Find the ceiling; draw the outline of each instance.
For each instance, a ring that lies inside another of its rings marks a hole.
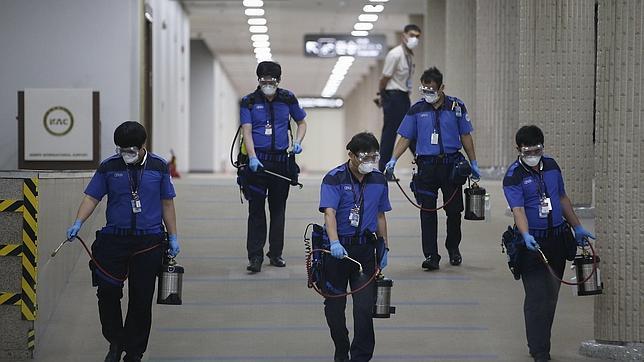
[[[265,17],[267,21],[273,59],[281,64],[283,72],[281,86],[291,90],[299,96],[319,96],[337,59],[306,58],[303,54],[303,36],[308,33],[332,33],[349,34],[362,11],[364,5],[369,4],[369,0],[264,0]],[[254,53],[242,0],[181,0],[190,18],[192,39],[203,39],[215,56],[220,60],[240,95],[246,94],[255,89],[257,84],[255,70],[257,63]],[[424,13],[426,0],[391,0],[386,3],[384,12],[380,13],[371,34],[386,34],[389,47],[395,46],[398,42],[395,33],[401,30],[409,21],[409,15]],[[357,57],[337,92],[335,96],[346,97],[376,61],[371,59]]]

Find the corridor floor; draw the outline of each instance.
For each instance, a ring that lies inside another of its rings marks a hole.
[[[247,203],[241,204],[233,176],[189,175],[175,182],[178,196],[176,200],[181,251],[177,259],[185,268],[183,306],[155,305],[152,331],[145,361],[332,361],[333,347],[323,313],[322,298],[307,288],[302,236],[306,225],[311,222],[322,223],[322,214],[318,210],[320,174],[304,177],[304,189],[291,188],[287,211],[285,250],[286,268],[271,267],[266,259],[261,273],[252,275],[247,272],[245,242]],[[407,202],[394,183],[389,184],[393,210],[387,214],[391,252],[385,275],[394,280],[392,303],[398,309],[391,319],[375,320],[376,347],[373,361],[531,361],[527,351],[522,313],[523,303],[523,285],[512,278],[500,247],[500,235],[513,219],[505,214],[506,206],[499,181],[482,181],[491,195],[492,212],[486,221],[463,221],[462,266],[450,266],[442,241],[445,236],[445,214],[439,211],[439,246],[443,257],[439,271],[427,272],[422,270],[418,211]],[[83,253],[77,264],[48,328],[42,332],[37,344],[36,361],[102,361],[108,346],[101,335],[94,289],[90,285],[87,258]],[[562,286],[552,339],[552,356],[554,361],[578,361],[587,360],[576,353],[581,341],[593,338],[593,297],[574,297],[570,287]],[[347,309],[348,326],[352,326],[350,300]],[[593,229],[592,220],[584,220],[585,225]]]

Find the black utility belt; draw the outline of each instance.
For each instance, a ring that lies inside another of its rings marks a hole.
[[[386,90],[383,92],[388,93],[401,93],[407,95],[409,94],[409,92],[396,89],[389,89],[391,90]]]
[[[541,239],[551,237],[557,237],[562,235],[569,230],[568,224],[564,222],[561,225],[546,229],[529,229],[529,232],[533,237]]]
[[[119,236],[140,236],[159,235],[163,235],[166,231],[159,229],[150,229],[146,230],[136,229],[129,229],[107,228],[103,228],[100,232],[101,234]]]
[[[256,152],[256,154],[257,158],[261,161],[282,162],[286,162],[288,158],[288,155],[286,151],[277,151],[279,152],[272,153]]]
[[[371,235],[355,236],[341,236],[340,235],[339,240],[342,245],[360,245],[373,244],[377,241],[377,237],[373,234],[369,234]]]
[[[446,164],[453,163],[461,157],[463,157],[461,153],[457,151],[453,153],[447,153],[436,155],[418,155],[416,158],[416,162],[419,164]]]

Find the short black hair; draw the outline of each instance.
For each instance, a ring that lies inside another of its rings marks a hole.
[[[271,61],[262,61],[257,65],[256,72],[257,77],[260,78],[264,76],[271,76],[279,80],[281,79],[281,73],[282,75],[281,67],[278,63]]]
[[[114,134],[114,142],[117,146],[122,147],[137,147],[141,148],[145,142],[147,138],[147,133],[144,127],[139,123],[135,121],[126,121],[121,124],[115,129]]]
[[[414,24],[409,24],[405,26],[403,31],[406,33],[410,31],[416,31],[420,33],[422,33],[421,29],[416,25]]]
[[[434,80],[439,87],[443,84],[443,74],[436,67],[432,67],[424,71],[421,77],[421,82],[424,83],[429,83]]]
[[[374,152],[379,150],[379,144],[377,139],[372,133],[368,132],[360,132],[352,137],[351,141],[346,145],[346,149],[357,155],[357,153],[362,152]]]
[[[544,135],[541,129],[535,125],[528,125],[520,128],[517,132],[515,138],[516,143],[518,147],[527,146],[535,146],[544,143]]]

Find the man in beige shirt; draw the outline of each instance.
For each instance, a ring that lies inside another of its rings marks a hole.
[[[384,121],[380,143],[380,157],[379,169],[384,172],[386,163],[390,160],[395,142],[397,129],[410,106],[410,100],[409,96],[412,84],[412,78],[414,70],[413,55],[413,50],[418,44],[421,31],[417,25],[411,24],[405,26],[401,39],[401,44],[390,50],[386,57],[383,68],[382,77],[379,83],[379,105],[383,107]],[[410,150],[415,154],[415,145],[411,145]],[[388,178],[393,176],[388,174]]]

